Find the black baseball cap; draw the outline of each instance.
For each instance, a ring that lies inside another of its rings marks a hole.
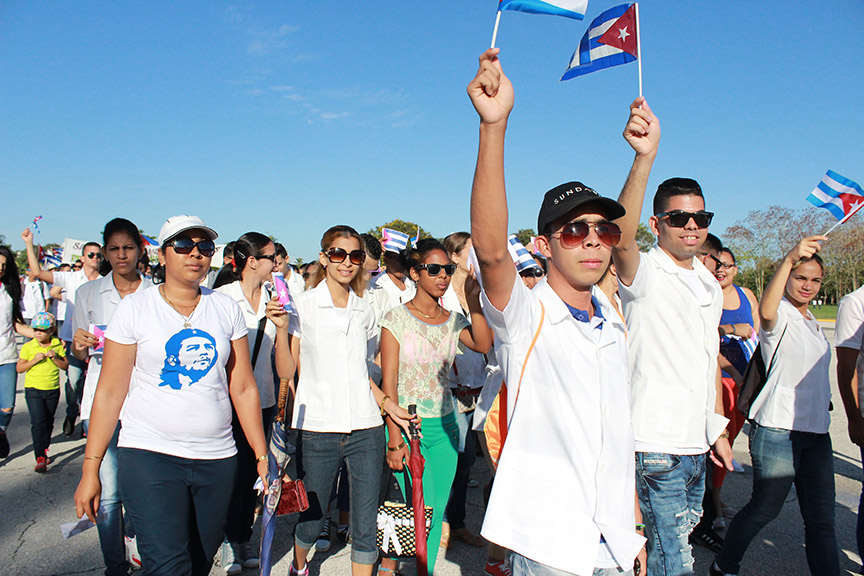
[[[594,203],[601,207],[610,221],[623,217],[626,211],[623,206],[613,199],[600,196],[596,191],[580,182],[576,181],[562,184],[546,192],[538,216],[538,234],[543,234],[549,225],[585,203]]]

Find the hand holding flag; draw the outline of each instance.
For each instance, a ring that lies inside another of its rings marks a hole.
[[[467,87],[467,91],[474,107],[481,119],[481,124],[492,125],[498,124],[506,121],[513,107],[514,101],[514,93],[512,85],[509,80],[503,72],[498,55],[501,49],[494,48],[484,51],[479,60],[479,68],[475,76]]]
[[[660,124],[644,97],[637,97],[630,106],[630,115],[623,134],[624,138],[637,154],[644,157],[656,155],[661,134]]]

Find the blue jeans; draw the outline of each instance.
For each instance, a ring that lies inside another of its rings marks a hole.
[[[646,529],[647,545],[647,572],[653,576],[683,576],[693,574],[694,559],[688,538],[693,528],[697,525],[702,514],[702,504],[705,487],[705,454],[688,455],[636,452],[637,491]]]
[[[510,562],[512,575],[515,576],[576,576],[575,574],[556,569],[527,558],[514,552],[511,556]],[[593,572],[592,576],[633,576],[633,570],[622,570],[619,568],[595,568]]]
[[[749,436],[754,475],[752,495],[748,504],[737,513],[728,529],[728,535],[716,562],[725,573],[738,574],[740,563],[750,543],[762,528],[778,515],[794,482],[804,523],[806,556],[811,574],[822,576],[834,576],[840,574],[837,542],[835,532],[835,494],[832,445],[829,435],[800,432],[764,427],[752,422]]]
[[[205,576],[209,574],[214,556],[223,539],[226,517],[236,469],[236,456],[214,460],[188,459],[140,449],[120,448],[118,457],[121,494],[126,510],[136,531],[138,548],[147,576],[167,576],[182,575]]]
[[[17,378],[16,363],[12,363],[0,365],[0,431],[5,431],[11,420],[15,405],[16,397]]]
[[[351,559],[355,564],[372,565],[379,558],[376,540],[376,519],[381,483],[381,475],[385,444],[384,425],[368,429],[354,430],[349,434],[301,431],[298,449],[298,477],[303,479],[309,498],[309,508],[300,514],[295,530],[296,545],[307,550],[313,547],[323,527],[333,483],[341,461],[344,457],[349,476],[350,494],[350,526],[352,542]]]
[[[65,342],[66,350],[66,358],[68,359],[67,378],[65,386],[66,412],[66,416],[74,421],[78,417],[80,410],[80,405],[83,395],[84,382],[86,377],[87,363],[75,357],[72,351],[72,342]]]
[[[117,443],[121,426],[119,422],[109,443],[99,470],[99,475],[102,486],[100,496],[100,505],[105,509],[105,518],[97,526],[101,551],[106,568],[105,576],[126,576],[129,567],[125,554],[125,531],[118,477],[118,448]],[[88,430],[89,420],[83,420],[82,424],[85,434]]]

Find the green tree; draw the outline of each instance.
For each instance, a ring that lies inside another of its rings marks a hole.
[[[636,233],[636,241],[640,251],[647,251],[653,247],[656,243],[656,237],[647,225],[640,222],[638,225]]]
[[[531,244],[531,238],[537,235],[532,228],[525,228],[517,231],[515,235],[520,242],[527,247]]]

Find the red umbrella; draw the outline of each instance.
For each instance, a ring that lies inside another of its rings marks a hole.
[[[420,435],[416,424],[410,422],[410,452],[408,464],[412,482],[412,501],[414,516],[415,539],[417,571],[418,576],[425,576],[427,572],[428,555],[425,508],[423,489],[423,476],[425,461],[420,450]],[[416,405],[411,404],[408,409],[411,414],[416,414]]]

